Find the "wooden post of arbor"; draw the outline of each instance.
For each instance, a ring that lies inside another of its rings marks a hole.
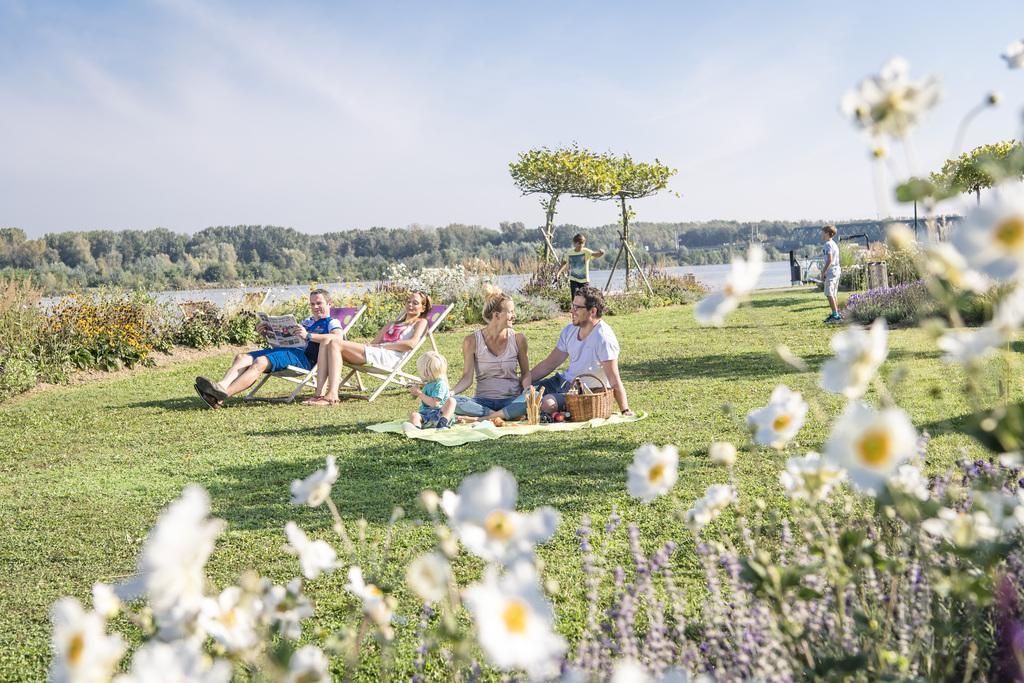
[[[615,271],[621,258],[625,255],[625,290],[629,291],[630,281],[631,260],[635,266],[649,293],[653,295],[653,290],[642,268],[631,247],[629,239],[629,211],[624,194],[619,196],[621,206],[623,230],[619,232],[620,242],[619,249],[604,289],[605,293],[609,290]]]

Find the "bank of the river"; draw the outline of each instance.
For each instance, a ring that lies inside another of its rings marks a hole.
[[[220,306],[240,298],[244,292],[268,291],[268,304],[290,300],[309,292],[309,284],[242,287],[178,290],[170,290],[153,293],[158,301],[175,303],[185,301],[206,300]],[[712,289],[722,288],[730,268],[730,264],[667,266],[665,271],[673,275],[691,274]],[[766,262],[764,272],[759,282],[758,289],[769,289],[790,285],[790,274],[788,261]],[[318,284],[334,292],[347,293],[360,293],[374,287],[379,281],[357,281],[353,282],[327,282]],[[529,274],[507,274],[494,277],[495,282],[505,291],[517,291],[530,278]],[[591,281],[596,285],[604,288],[608,281],[610,270],[593,270],[591,274]],[[624,284],[624,270],[616,270],[610,286],[611,291],[622,291]]]

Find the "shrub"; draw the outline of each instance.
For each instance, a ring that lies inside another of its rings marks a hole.
[[[933,310],[934,306],[924,283],[920,280],[911,283],[892,287],[872,289],[863,293],[850,296],[845,305],[844,313],[846,317],[854,321],[866,324],[878,318],[885,318],[890,324],[912,323],[916,322]]]
[[[525,295],[545,298],[556,302],[562,311],[569,311],[571,304],[567,278],[563,275],[556,279],[556,274],[559,269],[558,265],[547,262],[539,263],[527,282],[521,288],[521,293]]]
[[[512,297],[516,306],[516,320],[521,323],[552,319],[558,317],[561,311],[558,303],[551,299],[539,296],[532,296],[513,292]]]
[[[221,344],[225,341],[225,321],[220,311],[214,305],[205,305],[192,308],[184,313],[180,325],[174,337],[175,343],[197,349],[204,349]]]
[[[237,345],[256,343],[262,340],[261,336],[255,332],[255,328],[259,321],[258,315],[250,311],[242,311],[232,316],[228,316],[225,321],[224,334],[224,339],[228,344]]]
[[[65,340],[70,344],[69,356],[72,364],[80,369],[116,370],[123,366],[131,367],[149,361],[149,356],[160,338],[158,323],[162,317],[153,299],[142,293],[123,294],[114,290],[102,290],[92,295],[72,295],[59,300],[48,315],[48,335]]]
[[[41,293],[26,280],[0,279],[0,400],[29,389],[40,379],[56,381],[65,376],[69,363],[65,340],[53,339],[47,336],[47,319],[39,304]]]
[[[707,286],[699,281],[691,274],[679,276],[669,274],[661,268],[656,266],[651,266],[647,272],[647,278],[653,291],[652,295],[668,303],[655,304],[652,300],[651,304],[657,305],[684,304],[695,302],[707,294],[709,290]]]

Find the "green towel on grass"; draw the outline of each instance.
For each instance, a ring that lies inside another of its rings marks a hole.
[[[434,442],[446,446],[457,446],[472,442],[494,439],[510,435],[523,435],[538,432],[571,431],[639,421],[647,417],[647,413],[639,412],[633,416],[624,416],[617,413],[606,419],[598,418],[583,422],[569,422],[532,425],[521,423],[508,423],[503,427],[496,427],[488,421],[466,424],[459,424],[447,429],[427,429],[406,433],[403,429],[404,420],[398,420],[367,426],[368,430],[376,432],[386,432],[404,435],[411,438]]]

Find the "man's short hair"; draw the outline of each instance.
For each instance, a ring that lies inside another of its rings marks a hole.
[[[585,236],[581,233],[576,233],[572,239],[573,243],[585,244],[586,240]]]
[[[586,286],[577,290],[575,296],[583,297],[585,301],[585,307],[588,309],[596,309],[596,317],[601,318],[605,309],[605,303],[602,291],[592,286]]]
[[[829,238],[835,237],[838,231],[835,225],[826,225],[822,227],[822,231],[828,234]]]
[[[311,290],[309,294],[310,299],[317,295],[322,295],[327,303],[331,303],[331,298],[330,294],[327,289],[323,288],[317,288]]]

